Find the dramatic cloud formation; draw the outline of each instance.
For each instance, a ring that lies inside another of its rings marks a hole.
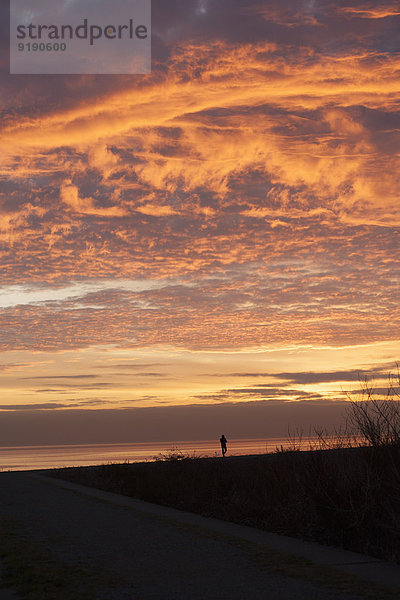
[[[0,295],[0,346],[4,354],[0,380],[7,394],[19,394],[18,407],[26,406],[24,394],[47,397],[56,409],[62,394],[75,387],[85,392],[104,389],[103,401],[119,406],[127,401],[185,403],[195,398],[272,397],[299,399],[341,398],[339,391],[317,386],[357,380],[358,375],[394,362],[398,356],[400,320],[398,301],[399,278],[400,100],[400,11],[397,4],[359,1],[247,1],[153,0],[153,67],[149,76],[11,76],[2,58],[0,241],[2,272]],[[227,366],[211,375],[207,390],[189,370],[180,352],[212,356],[285,350],[288,356],[304,347],[315,349],[309,364],[299,362],[298,371],[284,372],[277,364],[270,373],[238,365],[244,383],[233,387]],[[12,378],[12,365],[36,363],[42,354],[48,361],[37,389],[25,388],[34,378]],[[359,358],[355,349],[346,366],[339,358],[341,347],[377,348]],[[319,348],[337,348],[333,364],[319,361]],[[111,376],[100,384],[92,371],[97,360]],[[261,372],[275,379],[276,389],[256,386]],[[146,353],[137,372],[129,380],[126,373],[142,351]],[[288,390],[289,385],[312,385],[316,388]],[[2,26],[8,21],[3,7]]]

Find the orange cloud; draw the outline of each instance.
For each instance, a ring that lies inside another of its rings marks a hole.
[[[119,217],[127,215],[127,211],[122,208],[115,206],[105,208],[95,207],[95,201],[91,198],[80,198],[78,188],[69,181],[67,181],[61,186],[60,195],[61,201],[77,213],[91,215],[89,214],[108,217]]]
[[[69,173],[85,173],[86,166],[81,156],[86,153],[88,166],[97,169],[118,205],[102,207],[92,198],[79,196],[76,189],[68,187],[62,192],[63,202],[78,213],[105,216],[124,216],[127,210],[115,195],[113,182],[124,188],[126,167],[112,147],[129,149],[132,142],[138,148],[132,152],[137,162],[131,165],[140,186],[172,194],[179,189],[191,193],[203,185],[222,198],[231,192],[230,180],[252,169],[262,170],[273,183],[289,186],[305,185],[304,196],[319,195],[321,206],[331,211],[333,197],[339,219],[343,214],[347,223],[353,212],[355,221],[370,212],[376,218],[376,207],[385,204],[377,221],[387,222],[395,216],[398,156],[384,157],[378,155],[373,134],[346,107],[360,104],[373,110],[384,109],[390,114],[395,110],[397,96],[399,60],[397,56],[365,52],[335,57],[319,56],[310,61],[301,52],[298,60],[285,62],[272,44],[259,44],[236,47],[219,42],[208,46],[188,46],[179,49],[171,61],[170,75],[163,81],[142,89],[121,90],[103,100],[44,118],[3,126],[4,145],[9,151],[25,155],[25,170],[15,171],[20,177],[35,172],[35,158],[66,144],[79,151],[79,160],[69,160]],[[371,161],[385,161],[385,171],[392,174],[383,186],[370,167]],[[159,129],[171,127],[180,132],[179,137],[171,142],[171,151],[163,152],[166,139]],[[296,117],[297,112],[321,111],[319,121]],[[59,169],[56,156],[47,160],[47,171]],[[134,204],[143,214],[143,207],[138,196]],[[201,64],[201,77],[192,75]],[[283,119],[286,124],[286,131],[278,131]],[[269,112],[260,110],[266,104],[272,108]],[[161,215],[165,208],[151,209]],[[241,77],[236,77],[239,64]]]
[[[387,5],[385,6],[372,6],[368,8],[348,7],[338,7],[337,11],[362,18],[369,19],[380,19],[400,15],[400,11],[397,5]]]

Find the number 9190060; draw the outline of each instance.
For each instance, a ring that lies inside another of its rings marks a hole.
[[[66,50],[66,43],[62,42],[63,43],[54,42],[56,43],[45,43],[43,42],[39,43],[35,42],[33,43],[27,42],[29,43],[18,43],[18,51],[23,52],[23,51],[44,52],[57,52]]]

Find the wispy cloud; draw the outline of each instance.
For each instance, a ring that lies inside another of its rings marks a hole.
[[[339,11],[347,14],[352,16],[369,19],[381,19],[396,16],[400,16],[400,10],[397,3],[392,4],[377,6],[372,4],[368,7],[362,7],[352,6],[342,7],[338,8]]]
[[[19,379],[28,380],[47,379],[51,380],[78,379],[91,379],[99,377],[97,376],[99,375],[89,374],[83,374],[81,375],[48,375],[38,376],[26,377],[22,377]]]

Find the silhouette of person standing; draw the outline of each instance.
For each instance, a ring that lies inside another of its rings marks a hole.
[[[221,448],[222,452],[222,456],[224,457],[227,451],[227,440],[223,434],[220,439]]]

